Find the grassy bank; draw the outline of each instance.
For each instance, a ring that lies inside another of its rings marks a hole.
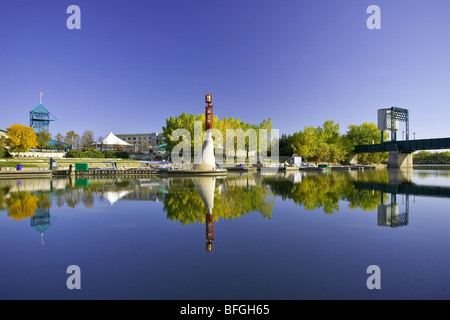
[[[26,163],[19,161],[0,161],[0,167],[15,167],[20,164],[22,164],[23,168],[38,168],[39,166],[35,164],[31,163]]]

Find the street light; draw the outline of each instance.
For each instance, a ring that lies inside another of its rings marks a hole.
[[[414,140],[416,140],[416,133],[414,131],[413,136],[414,134]]]

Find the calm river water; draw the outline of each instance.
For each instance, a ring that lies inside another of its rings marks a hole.
[[[69,180],[69,179],[0,181],[0,299],[211,299],[286,300],[309,299],[450,299],[450,170],[428,169],[405,172],[394,171],[282,173],[231,174],[222,178],[170,178]],[[80,290],[69,290],[67,268],[72,265],[79,266]],[[369,290],[367,282],[380,284],[380,289]],[[368,273],[368,266],[379,266],[379,273]]]

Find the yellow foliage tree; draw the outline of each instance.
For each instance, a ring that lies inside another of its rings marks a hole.
[[[17,192],[12,194],[8,202],[8,216],[14,220],[18,221],[27,218],[32,218],[34,215],[38,205],[39,197],[28,192]]]
[[[7,128],[7,134],[8,136],[7,143],[10,148],[10,151],[17,152],[19,157],[20,152],[26,152],[31,148],[35,148],[37,145],[37,138],[32,127],[27,126],[19,124],[15,124]]]

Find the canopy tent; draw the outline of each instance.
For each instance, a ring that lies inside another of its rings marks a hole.
[[[116,146],[132,146],[131,144],[124,141],[116,136],[111,132],[110,132],[107,137],[104,138],[101,142],[101,144],[105,145]]]
[[[126,190],[124,191],[107,191],[103,193],[103,195],[108,201],[111,205],[112,207],[113,205],[113,204],[119,200],[132,192],[133,191]]]

